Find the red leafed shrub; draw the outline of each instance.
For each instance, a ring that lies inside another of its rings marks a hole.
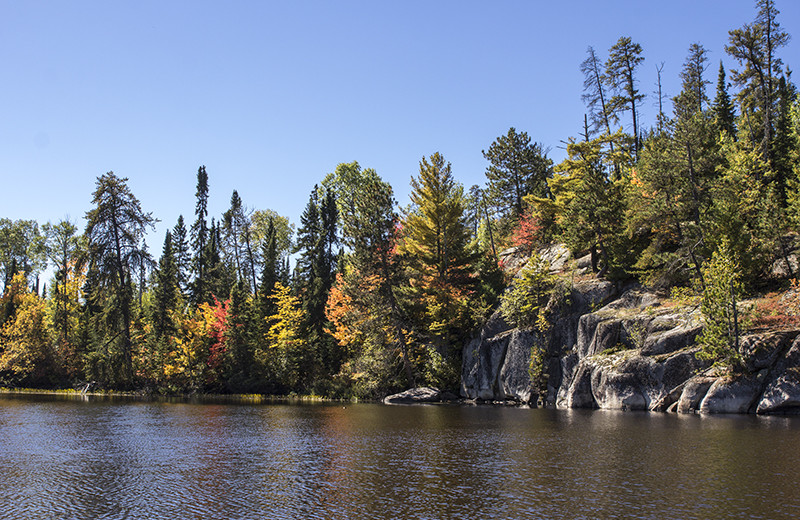
[[[541,239],[541,235],[543,228],[539,219],[531,214],[530,211],[526,211],[522,216],[518,223],[513,228],[509,236],[509,244],[513,247],[519,247],[529,252],[532,251],[535,246]]]

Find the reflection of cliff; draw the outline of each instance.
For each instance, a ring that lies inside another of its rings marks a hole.
[[[604,408],[608,409],[698,411],[713,413],[800,413],[800,329],[760,331],[743,337],[740,348],[748,369],[746,374],[732,378],[721,377],[696,358],[695,340],[703,328],[697,307],[667,305],[665,300],[635,285],[624,287],[608,281],[579,276],[572,284],[567,299],[550,314],[551,328],[544,332],[516,329],[507,324],[498,311],[491,317],[479,336],[464,348],[461,395],[466,398],[484,400],[509,400],[565,408]],[[550,259],[553,271],[561,271],[566,265],[563,248],[553,247],[542,255]],[[532,363],[540,363],[543,379],[534,381],[530,369]],[[531,351],[539,348],[543,354],[532,359]]]

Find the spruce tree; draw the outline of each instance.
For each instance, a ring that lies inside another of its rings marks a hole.
[[[206,284],[207,268],[208,261],[205,255],[208,247],[209,237],[209,228],[206,220],[208,213],[208,176],[204,165],[199,167],[197,174],[195,221],[191,228],[192,246],[194,251],[193,266],[192,298],[195,304],[199,304],[208,300]]]
[[[189,245],[187,239],[187,232],[182,214],[180,215],[174,228],[171,233],[173,242],[172,247],[176,265],[178,282],[182,295],[188,295],[189,289],[189,282],[191,270],[191,254]]]
[[[337,263],[334,247],[337,241],[337,228],[338,216],[335,198],[331,190],[327,189],[322,192],[315,185],[305,210],[301,217],[301,226],[298,231],[297,250],[301,254],[297,264],[297,272],[304,318],[302,327],[315,358],[314,363],[316,370],[307,374],[306,384],[311,382],[320,375],[320,369],[331,374],[337,372],[341,359],[332,337],[326,331],[328,324],[325,314],[325,309],[329,293],[334,281]]]
[[[142,240],[147,229],[154,227],[154,220],[150,213],[143,212],[140,203],[127,186],[127,179],[118,177],[112,172],[108,172],[97,179],[93,200],[95,207],[86,214],[87,225],[85,233],[88,243],[89,271],[95,273],[97,286],[108,290],[104,313],[114,335],[111,340],[120,337],[120,351],[122,359],[122,385],[128,385],[133,381],[131,330],[132,310],[132,280],[138,268],[152,262],[142,247]]]
[[[172,315],[177,309],[180,298],[180,293],[177,261],[173,249],[174,240],[170,231],[167,231],[156,275],[156,282],[154,292],[154,304],[152,320],[155,335],[159,340],[175,332],[175,327]]]
[[[682,89],[679,95],[675,98],[674,103],[676,115],[680,117],[702,111],[703,109],[703,104],[707,102],[706,87],[710,82],[703,77],[703,75],[707,67],[706,62],[708,61],[706,49],[700,43],[693,43],[689,48],[689,52],[680,75],[682,82]]]
[[[716,125],[718,129],[719,133],[727,133],[732,139],[736,139],[736,132],[734,108],[727,90],[726,75],[722,61],[720,61],[716,91],[716,95],[712,107]]]
[[[277,246],[277,236],[274,224],[271,218],[268,224],[266,235],[262,242],[262,269],[258,296],[257,300],[258,304],[259,315],[264,328],[267,326],[266,319],[275,314],[277,310],[272,295],[274,291],[275,285],[280,279],[281,262]]]

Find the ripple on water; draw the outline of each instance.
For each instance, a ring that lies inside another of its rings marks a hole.
[[[0,518],[419,518],[607,518],[680,519],[726,517],[769,518],[800,518],[796,471],[799,461],[800,422],[751,418],[680,419],[636,414],[579,413],[478,407],[290,406],[250,406],[12,400],[2,399],[0,407]]]

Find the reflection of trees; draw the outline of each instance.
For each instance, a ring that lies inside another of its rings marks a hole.
[[[523,518],[607,518],[637,516],[651,518],[796,517],[797,422],[782,418],[681,416],[661,414],[539,410],[499,407],[340,405],[201,405],[98,401],[4,399],[1,406],[0,501],[17,508],[5,514],[20,517],[94,517],[321,518]]]

